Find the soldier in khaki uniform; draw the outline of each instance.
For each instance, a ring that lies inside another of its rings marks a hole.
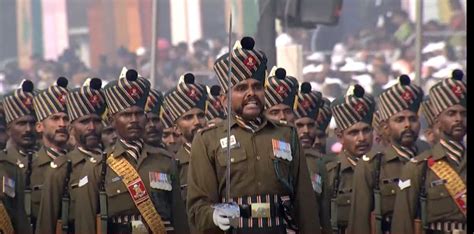
[[[172,153],[176,154],[181,147],[182,145],[182,139],[181,134],[177,129],[174,123],[171,118],[169,111],[169,109],[164,102],[163,106],[163,110],[161,114],[161,119],[163,124],[163,128],[162,141],[165,145],[167,150]]]
[[[274,67],[271,71],[265,84],[265,117],[270,120],[277,121],[284,121],[293,124],[296,116],[293,110],[293,106],[296,94],[297,94],[299,85],[297,80],[294,77],[286,75],[286,69]]]
[[[206,114],[207,126],[212,126],[223,121],[226,117],[224,106],[222,104],[219,98],[221,94],[221,87],[217,85],[214,85],[208,89],[208,97],[206,107]]]
[[[320,92],[315,91],[311,91],[311,85],[307,82],[301,83],[301,89],[296,98],[294,108],[296,116],[295,122],[294,124],[297,130],[298,136],[305,154],[307,162],[313,190],[315,192],[316,200],[319,206],[319,221],[325,233],[331,233],[330,218],[330,197],[327,176],[327,171],[325,165],[325,156],[321,151],[312,147],[312,146],[315,141],[318,129],[317,124],[317,118],[319,114],[320,107],[324,105],[324,101]]]
[[[360,85],[350,86],[346,96],[337,98],[331,104],[332,113],[337,125],[336,132],[337,136],[343,147],[342,152],[336,156],[337,158],[327,164],[329,184],[331,197],[331,223],[333,231],[340,233],[345,233],[347,225],[350,222],[349,217],[351,204],[356,201],[351,199],[353,188],[354,171],[359,160],[364,157],[371,150],[373,139],[371,123],[375,106],[375,101],[372,96],[366,94],[363,88]]]
[[[0,152],[0,175],[2,179],[2,189],[0,195],[0,233],[15,233],[28,234],[32,232],[25,210],[24,203],[24,182],[23,173],[20,168],[18,168],[16,164],[11,162],[3,152]]]
[[[300,233],[320,233],[320,226],[317,222],[317,206],[311,188],[306,162],[295,129],[285,124],[272,122],[263,117],[264,97],[264,82],[267,59],[262,51],[253,48],[255,42],[252,38],[244,37],[231,53],[218,58],[214,66],[224,93],[232,89],[232,111],[228,111],[232,117],[231,121],[230,144],[227,144],[227,128],[226,121],[203,130],[195,136],[191,153],[191,160],[188,178],[187,208],[190,221],[198,230],[210,232],[229,229],[232,223],[236,233],[286,233],[286,228],[299,228]],[[230,199],[235,202],[230,205],[225,201],[226,165],[227,161],[225,150],[228,146],[231,150],[231,174],[229,183],[230,187]],[[227,77],[227,65],[231,55],[233,63],[232,77]],[[232,86],[228,87],[227,80],[231,78]],[[291,215],[286,214],[284,208],[288,208]],[[226,99],[223,95],[222,103],[226,103]],[[240,209],[239,215],[234,211]]]
[[[74,233],[74,211],[79,198],[77,195],[78,184],[82,174],[82,170],[86,162],[95,163],[100,160],[103,151],[103,147],[101,143],[101,132],[103,128],[101,117],[106,108],[105,97],[101,91],[102,81],[97,78],[93,78],[86,81],[83,87],[72,90],[68,93],[66,105],[69,117],[71,121],[71,133],[77,140],[75,148],[64,157],[57,158],[54,162],[57,165],[48,169],[42,190],[41,202],[36,229],[36,233],[53,233],[57,230],[62,230],[68,233]],[[58,220],[61,221],[62,226],[57,226]]]
[[[144,110],[150,87],[149,81],[139,76],[136,71],[123,69],[119,79],[108,83],[104,89],[107,106],[113,119],[112,123],[117,132],[119,138],[114,146],[108,149],[100,162],[96,163],[86,163],[83,169],[83,176],[78,183],[77,197],[81,197],[81,205],[75,208],[75,233],[95,233],[97,227],[103,233],[121,233],[146,232],[161,233],[174,230],[179,233],[187,233],[188,229],[184,203],[181,199],[179,185],[179,176],[175,162],[170,154],[161,148],[151,146],[143,143],[142,139],[146,122],[146,117]]]
[[[385,131],[381,128],[380,112],[381,111],[377,109],[374,113],[373,118],[372,125],[374,132],[374,142],[373,146],[372,151],[379,152],[377,151],[382,151],[387,147],[389,146],[390,140]]]
[[[420,130],[420,123],[418,117],[418,111],[423,98],[423,92],[421,88],[411,83],[410,78],[406,75],[399,76],[399,83],[392,86],[382,92],[379,97],[380,128],[389,138],[389,145],[377,155],[374,151],[364,157],[357,165],[354,175],[352,197],[352,201],[358,201],[352,203],[350,211],[348,233],[370,233],[371,229],[376,230],[376,233],[385,233],[390,232],[390,228],[395,200],[400,174],[401,168],[419,152],[415,144]],[[375,219],[375,217],[380,217],[380,219]]]
[[[174,122],[177,128],[182,135],[182,139],[183,143],[176,154],[176,158],[179,164],[178,166],[180,175],[180,184],[182,192],[182,197],[185,202],[186,198],[188,182],[187,183],[189,163],[191,159],[190,155],[191,149],[191,143],[197,131],[206,126],[205,113],[206,109],[207,91],[205,86],[201,84],[195,83],[194,74],[188,73],[181,77],[179,82],[176,87],[167,92],[165,99],[166,104],[169,109],[171,118]]]
[[[145,129],[145,135],[144,137],[145,143],[150,145],[154,147],[159,147],[165,149],[166,145],[162,141],[163,128],[163,124],[160,117],[162,106],[164,99],[162,94],[158,90],[154,89],[150,89],[150,91],[147,102],[145,107],[145,111],[147,118],[147,123]]]
[[[329,125],[332,118],[332,115],[330,107],[331,102],[327,98],[323,97],[322,100],[322,104],[319,108],[318,115],[316,119],[316,129],[315,136],[312,148],[320,152],[324,162],[326,163],[334,159],[336,155],[330,154],[326,154],[328,131],[327,129]]]
[[[440,133],[439,130],[438,126],[435,125],[435,118],[431,103],[429,96],[425,96],[420,108],[427,123],[427,125],[423,132],[427,142],[430,146],[434,146],[439,140]]]
[[[464,74],[459,70],[455,70],[452,77],[439,82],[430,89],[429,94],[436,124],[440,131],[440,140],[431,149],[424,152],[412,160],[403,167],[398,185],[399,189],[396,197],[392,225],[392,233],[420,233],[424,226],[426,233],[466,233],[466,213],[467,209],[466,202],[466,157],[467,151],[462,142],[463,138],[466,134],[466,97],[467,93],[466,84],[462,79]],[[421,223],[414,224],[414,219],[421,219]]]
[[[27,200],[26,203],[31,203],[31,221],[33,226],[34,231],[39,211],[44,179],[47,175],[49,168],[54,168],[58,166],[54,161],[57,159],[62,161],[66,153],[65,149],[69,136],[68,129],[69,123],[69,119],[66,108],[66,101],[68,92],[67,87],[68,82],[66,78],[60,77],[55,84],[44,90],[40,91],[34,96],[33,101],[34,108],[37,120],[36,129],[42,136],[42,141],[43,145],[35,155],[32,163],[31,178],[31,202]]]

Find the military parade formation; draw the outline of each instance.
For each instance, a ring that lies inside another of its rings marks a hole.
[[[2,190],[0,202],[0,233],[224,233],[343,233],[347,234],[466,233],[467,224],[466,169],[466,103],[467,89],[463,71],[457,70],[436,84],[426,93],[406,75],[401,75],[396,83],[376,97],[370,95],[358,84],[350,86],[346,93],[331,102],[307,82],[299,82],[282,68],[268,68],[265,52],[254,48],[255,40],[245,36],[227,53],[217,59],[213,66],[219,84],[211,87],[201,84],[192,73],[183,74],[173,89],[166,91],[153,89],[149,80],[133,69],[123,68],[117,80],[106,83],[98,78],[88,78],[81,87],[69,89],[67,77],[59,77],[55,83],[43,90],[36,90],[32,81],[24,80],[18,89],[4,95],[1,101],[2,109],[0,121],[10,139],[0,154],[0,174],[2,178]],[[343,148],[338,155],[326,154],[327,129],[332,119],[337,123],[334,133]],[[427,129],[421,129],[420,120],[421,114],[428,121]],[[418,139],[421,130],[425,133],[427,142]]]

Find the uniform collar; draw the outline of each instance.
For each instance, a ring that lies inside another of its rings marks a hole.
[[[359,158],[352,156],[344,150],[342,152],[338,154],[338,157],[341,164],[341,171],[345,170],[346,169],[350,168],[354,169],[355,167],[355,165],[353,163],[353,162],[358,163],[356,162],[360,159]]]
[[[53,161],[53,159],[47,155],[46,149],[43,145],[37,153],[37,156],[34,161],[33,164],[39,166],[49,163]]]
[[[390,151],[394,152],[393,153],[393,156],[398,156],[401,161],[406,162],[413,158],[417,155],[417,149],[415,145],[412,149],[395,144],[391,144],[391,147],[388,147]]]
[[[260,131],[262,129],[268,124],[274,126],[276,125],[270,121],[268,121],[263,115],[259,118],[261,118],[261,122],[260,127],[259,127],[254,131],[256,132]],[[233,114],[231,117],[230,125],[232,129],[233,128],[236,127],[240,127],[239,124],[238,124],[235,116],[237,115]],[[227,124],[227,119],[226,119],[222,122],[225,127]],[[227,128],[224,128],[224,131],[227,132]],[[245,129],[247,131],[251,131],[246,129]]]

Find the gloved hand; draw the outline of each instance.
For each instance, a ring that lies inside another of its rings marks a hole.
[[[214,209],[213,214],[213,220],[214,224],[224,231],[228,230],[230,227],[230,220],[224,212],[220,209]]]
[[[212,208],[214,208],[213,215],[213,220],[214,224],[220,228],[221,230],[225,231],[229,229],[231,225],[231,218],[235,218],[240,217],[240,211],[239,206],[234,202],[230,202],[232,203],[220,203],[214,204],[213,203]]]

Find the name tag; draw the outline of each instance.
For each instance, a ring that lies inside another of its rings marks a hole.
[[[289,143],[282,141],[274,139],[272,139],[272,143],[273,153],[276,158],[278,158],[283,159],[288,161],[292,161],[291,146]]]
[[[447,180],[445,179],[440,179],[438,180],[433,181],[430,183],[430,187],[434,187],[448,183],[447,182]]]
[[[240,146],[236,140],[234,135],[231,135],[230,138],[230,149],[236,148]],[[223,149],[227,148],[227,137],[225,137],[220,139],[221,148]]]

